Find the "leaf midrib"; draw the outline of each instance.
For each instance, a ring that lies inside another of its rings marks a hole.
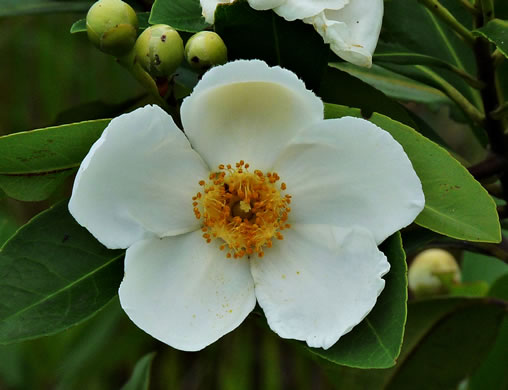
[[[99,267],[84,275],[67,285],[46,296],[42,299],[33,303],[19,311],[12,314],[7,317],[0,320],[0,324],[5,323],[9,320],[47,301],[65,291],[71,288],[77,284],[88,278],[92,276],[110,264],[116,261],[124,256],[123,252],[121,255],[115,257],[103,264]]]
[[[22,171],[12,172],[0,172],[0,176],[40,176],[54,174],[63,172],[79,168],[80,163],[76,163],[78,164],[73,164],[57,168],[48,168],[41,170]]]
[[[426,203],[424,209],[428,210],[442,218],[450,221],[461,227],[468,228],[466,229],[473,232],[480,237],[485,236],[485,234],[484,230],[475,228],[475,227],[469,224],[467,224],[463,223],[460,219],[456,219],[452,217],[449,215],[443,213],[437,209],[427,204]],[[420,224],[419,221],[414,221],[418,224]]]
[[[422,332],[420,337],[417,338],[412,347],[410,351],[403,357],[402,361],[399,360],[397,364],[393,369],[393,372],[389,375],[387,377],[383,385],[382,389],[388,389],[390,385],[398,374],[402,369],[402,368],[421,345],[424,341],[431,333],[438,326],[444,321],[448,319],[458,311],[468,306],[476,304],[473,299],[472,301],[459,303],[452,309],[436,319],[426,330]]]
[[[467,71],[464,65],[458,56],[443,30],[439,24],[434,14],[428,9],[425,6],[424,9],[428,15],[435,27],[443,42],[448,49],[451,55],[455,61],[455,65],[461,69]],[[472,96],[475,101],[476,106],[481,105],[481,100],[477,92],[473,88],[468,85],[468,89],[469,89]]]

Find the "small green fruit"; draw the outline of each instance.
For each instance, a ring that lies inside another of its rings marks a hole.
[[[415,257],[409,268],[408,276],[409,288],[416,296],[425,296],[438,294],[447,292],[447,287],[452,283],[459,283],[461,277],[458,265],[454,257],[447,251],[440,249],[429,249],[422,252]]]
[[[138,38],[135,45],[135,51],[136,59],[144,70],[154,77],[169,77],[174,73],[183,60],[184,51],[183,42],[178,32],[168,25],[159,24],[147,28]]]
[[[138,27],[138,20],[135,11],[126,3],[120,0],[99,0],[89,9],[86,19],[87,33],[90,40],[97,48],[106,53],[116,56],[121,56],[127,54],[132,48],[136,40]]]
[[[213,32],[207,31],[202,31],[195,34],[187,41],[185,48],[185,56],[187,61],[192,68],[206,70],[215,65],[221,65],[227,62],[227,47],[219,35]]]

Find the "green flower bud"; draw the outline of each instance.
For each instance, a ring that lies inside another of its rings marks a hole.
[[[227,62],[227,49],[225,44],[219,35],[213,32],[207,31],[202,31],[195,34],[187,41],[185,48],[185,56],[187,61],[192,68],[205,70],[216,65],[221,65]]]
[[[454,257],[447,251],[440,249],[429,249],[422,252],[415,257],[409,268],[408,276],[409,288],[416,296],[425,296],[438,294],[447,292],[449,285],[455,283],[459,283],[461,277],[458,265]]]
[[[120,0],[99,0],[89,9],[86,19],[87,33],[90,40],[97,48],[106,53],[116,56],[121,56],[127,54],[132,48],[136,40],[138,27],[138,20],[135,11],[126,3]]]
[[[183,59],[183,55],[184,51],[183,42],[178,32],[168,25],[159,24],[147,28],[138,38],[135,45],[135,50],[136,60],[144,70],[154,77],[167,77],[172,75],[181,63]]]

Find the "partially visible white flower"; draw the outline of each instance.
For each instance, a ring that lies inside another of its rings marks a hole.
[[[333,52],[343,59],[359,66],[370,67],[372,63],[372,56],[376,47],[381,28],[383,13],[383,0],[248,0],[251,7],[257,10],[273,9],[277,14],[289,21],[299,19],[314,26],[316,30],[330,46]],[[215,10],[218,4],[231,3],[235,0],[200,0],[204,17],[208,23],[213,23]]]
[[[361,321],[371,311],[384,286],[383,276],[391,267],[377,245],[399,229],[411,223],[425,205],[420,181],[401,146],[385,131],[363,119],[351,118],[324,120],[323,103],[290,71],[276,67],[271,68],[261,61],[237,61],[213,68],[207,72],[180,108],[185,136],[170,116],[157,106],[148,106],[113,119],[84,160],[77,174],[69,207],[75,219],[108,248],[126,248],[125,273],[119,292],[121,305],[133,322],[152,336],[176,348],[191,351],[202,349],[238,326],[253,309],[257,301],[264,311],[270,327],[282,337],[306,341],[309,346],[328,348]]]

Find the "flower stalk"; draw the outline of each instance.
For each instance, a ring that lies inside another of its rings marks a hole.
[[[460,0],[460,2],[464,8],[474,16],[481,14],[481,11],[467,0]]]
[[[489,21],[494,18],[494,9],[493,0],[480,0],[483,18],[484,25],[485,24]]]
[[[508,102],[504,102],[504,103],[497,107],[495,110],[491,111],[490,116],[495,119],[498,120],[500,120],[507,116],[508,116]]]
[[[461,93],[452,85],[443,78],[439,76],[433,72],[429,71],[426,67],[421,66],[417,66],[418,69],[423,72],[430,76],[434,81],[440,90],[442,91],[459,106],[466,115],[475,123],[480,126],[482,126],[485,119],[485,115],[477,108]]]
[[[468,44],[472,46],[476,40],[471,31],[464,26],[437,0],[417,0],[421,3],[426,7],[439,18],[456,32],[458,36],[464,40]]]

